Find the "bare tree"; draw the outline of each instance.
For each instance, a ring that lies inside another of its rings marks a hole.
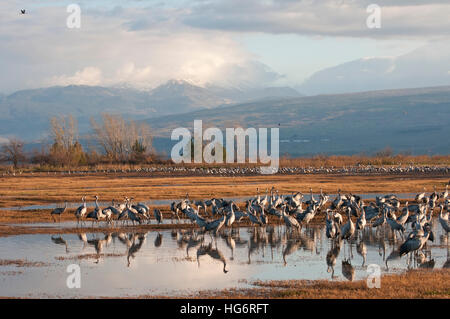
[[[51,135],[54,142],[50,151],[53,163],[71,165],[78,164],[83,156],[83,151],[81,145],[78,141],[78,135],[77,120],[72,115],[52,117],[50,121]]]
[[[137,124],[133,121],[126,121],[122,116],[103,113],[102,116],[102,123],[100,124],[93,119],[90,120],[95,133],[95,138],[107,156],[112,160],[122,162],[128,161],[134,158],[141,157],[150,151],[152,140],[149,127],[145,124]]]
[[[26,157],[23,150],[24,144],[24,142],[20,140],[16,139],[11,139],[7,144],[3,145],[1,149],[2,151],[1,158],[5,161],[12,162],[14,166],[15,169],[19,168],[18,167],[19,162],[23,161],[27,158]]]
[[[67,150],[71,148],[75,143],[78,138],[77,134],[77,124],[76,119],[71,115],[66,116],[68,117],[62,116],[56,117],[52,117],[50,121],[51,125],[51,133],[55,144],[60,146]]]

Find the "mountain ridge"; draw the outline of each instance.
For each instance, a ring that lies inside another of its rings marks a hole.
[[[207,88],[203,88],[184,81],[173,80],[165,83],[151,90],[144,91],[131,88],[125,88],[79,85],[57,86],[27,90],[21,90],[0,98],[0,136],[7,135],[27,139],[44,137],[49,124],[50,117],[57,115],[64,115],[71,114],[78,119],[80,133],[89,129],[89,124],[91,116],[99,120],[101,113],[106,112],[116,114],[121,114],[130,119],[139,119],[172,114],[184,113],[201,109],[209,109],[229,104],[243,102],[245,98],[237,96],[228,96],[225,88],[220,96],[218,87],[214,93]],[[252,97],[251,91],[246,98]],[[285,89],[279,89],[282,95]],[[254,99],[261,98],[257,94]]]

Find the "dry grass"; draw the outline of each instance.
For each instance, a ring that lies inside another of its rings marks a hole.
[[[301,280],[255,282],[257,288],[241,289],[228,289],[217,291],[203,291],[191,297],[198,298],[227,298],[238,299],[257,298],[272,299],[276,298],[289,299],[375,299],[383,298],[384,299],[394,299],[405,298],[409,299],[430,298],[450,298],[450,270],[446,269],[440,270],[413,270],[400,274],[396,274],[384,275],[381,279],[381,287],[371,289],[367,287],[365,280],[352,282],[344,281],[337,281],[317,280],[313,281]],[[144,298],[147,296],[140,296]]]
[[[316,193],[322,188],[325,193],[336,193],[339,188],[344,192],[361,193],[380,192],[387,193],[394,192],[398,193],[421,192],[425,186],[428,191],[432,191],[435,184],[440,191],[448,181],[449,175],[434,176],[402,175],[370,176],[318,175],[265,175],[232,177],[210,176],[186,177],[160,177],[142,176],[138,177],[104,176],[99,175],[89,176],[46,176],[24,177],[6,177],[0,178],[0,207],[28,206],[38,204],[59,203],[63,205],[66,200],[70,202],[80,202],[82,195],[87,195],[87,201],[93,201],[93,196],[98,194],[101,201],[122,200],[124,196],[135,197],[135,202],[153,199],[182,199],[188,192],[191,199],[201,198],[222,197],[255,196],[257,186],[263,194],[267,188],[275,187],[282,193],[288,193],[300,191],[308,194],[310,186]]]
[[[362,165],[384,166],[395,165],[450,165],[450,155],[437,155],[433,156],[425,155],[416,155],[418,156],[400,154],[396,155],[390,155],[370,156],[358,154],[359,155],[345,156],[333,156],[318,155],[306,158],[283,158],[279,161],[281,166],[310,167],[344,167]]]
[[[4,260],[0,260],[0,266],[7,266],[26,267],[45,267],[50,265],[50,264],[42,262],[30,261],[23,259],[14,260],[2,259]]]
[[[59,261],[68,260],[82,260],[97,259],[100,257],[104,257],[102,258],[109,257],[107,258],[114,257],[121,257],[126,256],[126,254],[110,253],[103,253],[101,254],[82,254],[74,256],[68,256],[70,257],[64,256],[60,256],[54,257],[55,259]]]

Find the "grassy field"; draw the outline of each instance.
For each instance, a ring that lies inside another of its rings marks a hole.
[[[254,197],[258,186],[262,195],[273,186],[282,194],[300,191],[308,198],[309,187],[317,194],[321,188],[324,192],[335,194],[339,188],[344,193],[360,194],[365,193],[418,193],[424,190],[431,193],[436,185],[438,191],[442,191],[450,178],[446,175],[382,175],[370,176],[326,175],[267,175],[232,177],[208,176],[189,177],[106,176],[99,173],[85,176],[10,176],[1,178],[0,189],[0,207],[12,207],[51,203],[80,202],[81,196],[87,195],[88,201],[93,201],[93,195],[99,195],[102,202],[107,202],[113,199],[120,200],[125,196],[134,197],[136,202],[152,199],[182,199],[188,192],[191,199],[218,197]],[[445,270],[437,271],[412,271],[399,275],[387,275],[383,277],[381,289],[367,289],[365,281],[345,282],[296,280],[259,282],[255,283],[255,288],[214,291],[204,291],[189,297],[208,298],[398,298],[450,298],[450,271]],[[80,230],[76,228],[46,228],[9,225],[13,223],[51,222],[50,210],[19,211],[13,210],[0,210],[0,237],[22,234],[42,233],[47,234],[76,233]],[[133,227],[134,231],[194,227],[188,223],[175,226],[169,224],[161,225],[152,224]],[[88,222],[84,232],[117,231],[116,227],[89,228],[92,223]],[[74,209],[68,209],[62,216],[61,221],[74,220]],[[167,206],[162,207],[166,219],[170,217]],[[141,298],[161,298],[166,296],[137,296]],[[320,224],[325,219],[320,216],[313,221]]]
[[[234,177],[209,176],[187,177],[165,177],[109,176],[96,174],[85,176],[37,176],[29,177],[21,176],[0,178],[0,207],[7,208],[56,203],[63,207],[65,201],[81,203],[81,197],[86,195],[88,203],[94,201],[93,195],[98,195],[101,202],[110,202],[113,198],[120,202],[125,196],[134,197],[135,202],[152,200],[175,199],[183,199],[188,192],[190,199],[196,199],[218,197],[252,197],[256,195],[256,188],[259,188],[262,196],[273,186],[282,194],[289,194],[293,192],[302,191],[308,198],[309,188],[316,194],[322,189],[324,193],[335,194],[339,188],[344,193],[360,194],[365,193],[415,193],[422,192],[424,188],[431,193],[436,185],[438,191],[442,190],[450,178],[447,176],[392,175],[380,176],[312,175],[265,175]],[[52,221],[48,210],[23,211],[9,210],[0,210],[0,223],[47,222]],[[75,209],[67,209],[61,218],[62,221],[75,220],[73,213]],[[168,206],[158,207],[167,213]]]
[[[380,288],[368,288],[365,280],[351,282],[345,281],[339,281],[317,280],[310,281],[306,280],[293,280],[273,281],[255,282],[256,287],[248,289],[230,289],[218,291],[203,291],[193,297],[202,298],[243,298],[241,299],[251,298],[274,299],[274,298],[289,299],[367,299],[382,298],[393,299],[406,298],[410,299],[427,298],[450,298],[450,269],[442,269],[440,270],[411,270],[401,274],[393,274],[381,276],[380,284]],[[142,298],[150,297],[152,296],[142,296]]]
[[[125,196],[134,197],[135,201],[144,201],[152,199],[182,199],[188,192],[191,199],[218,197],[226,197],[255,196],[258,187],[262,195],[273,186],[282,194],[300,191],[307,195],[310,188],[317,194],[322,188],[323,192],[335,194],[339,188],[344,193],[410,193],[422,192],[424,187],[431,193],[435,185],[438,191],[442,191],[449,180],[449,176],[444,175],[438,176],[403,175],[367,176],[329,175],[264,175],[233,177],[211,176],[179,177],[115,176],[106,176],[98,174],[86,176],[41,176],[25,177],[21,176],[0,178],[0,207],[13,207],[40,204],[72,202],[81,202],[81,197],[87,194],[87,201],[93,201],[93,195],[98,195],[101,201],[122,200]]]

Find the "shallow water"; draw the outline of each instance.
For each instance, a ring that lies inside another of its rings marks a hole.
[[[0,210],[36,210],[53,209],[59,207],[63,207],[65,203],[51,203],[53,204],[40,205],[18,206],[10,207],[6,207],[0,208]],[[154,205],[158,206],[163,205],[170,205],[173,201],[177,202],[180,201],[180,197],[176,199],[170,199],[152,200],[142,201],[140,202],[150,206]],[[383,196],[386,194],[378,193],[366,193],[362,194],[357,194],[363,199],[375,199],[376,196]],[[400,199],[410,199],[415,197],[416,193],[396,193],[397,197]],[[228,200],[232,200],[236,202],[244,202],[250,198],[249,195],[245,197],[225,197],[222,199]],[[67,208],[78,208],[81,204],[81,202],[72,202],[67,204]],[[111,205],[111,202],[99,202],[100,207],[106,207]],[[95,202],[87,202],[87,207],[95,207]],[[309,200],[310,198],[309,193],[304,193],[304,200]],[[336,194],[329,194],[330,198],[333,199],[338,195]],[[292,194],[280,194],[280,196],[288,196]],[[320,194],[312,194],[317,199]],[[261,195],[262,199],[266,195]],[[202,200],[207,200],[206,198]]]
[[[395,245],[389,230],[377,236],[374,230],[367,230],[363,237],[350,243],[344,241],[335,259],[335,267],[328,267],[327,262],[337,249],[325,235],[324,227],[311,227],[296,235],[287,234],[284,226],[268,226],[264,228],[247,227],[234,229],[232,233],[211,237],[208,233],[203,237],[191,231],[152,231],[145,233],[111,233],[47,235],[43,234],[23,235],[0,238],[0,260],[15,260],[24,259],[31,262],[45,262],[43,266],[18,267],[14,265],[0,266],[0,296],[51,297],[135,296],[144,294],[178,296],[193,293],[202,290],[241,287],[250,287],[253,280],[314,279],[349,280],[343,272],[342,261],[348,259],[354,272],[352,280],[364,279],[368,277],[367,264],[380,265],[382,273],[404,271],[421,265],[414,261],[408,265],[407,257],[389,261],[389,269],[385,264],[386,257],[401,243],[400,237]],[[430,257],[434,262],[434,268],[441,268],[449,263],[449,251],[439,223],[435,220],[433,228],[436,238],[434,243],[428,242]],[[66,271],[69,264],[78,264],[81,270],[81,288],[67,288],[66,281],[70,274]],[[363,245],[366,250],[365,259],[359,252]],[[218,251],[211,251],[206,248],[210,244]]]

